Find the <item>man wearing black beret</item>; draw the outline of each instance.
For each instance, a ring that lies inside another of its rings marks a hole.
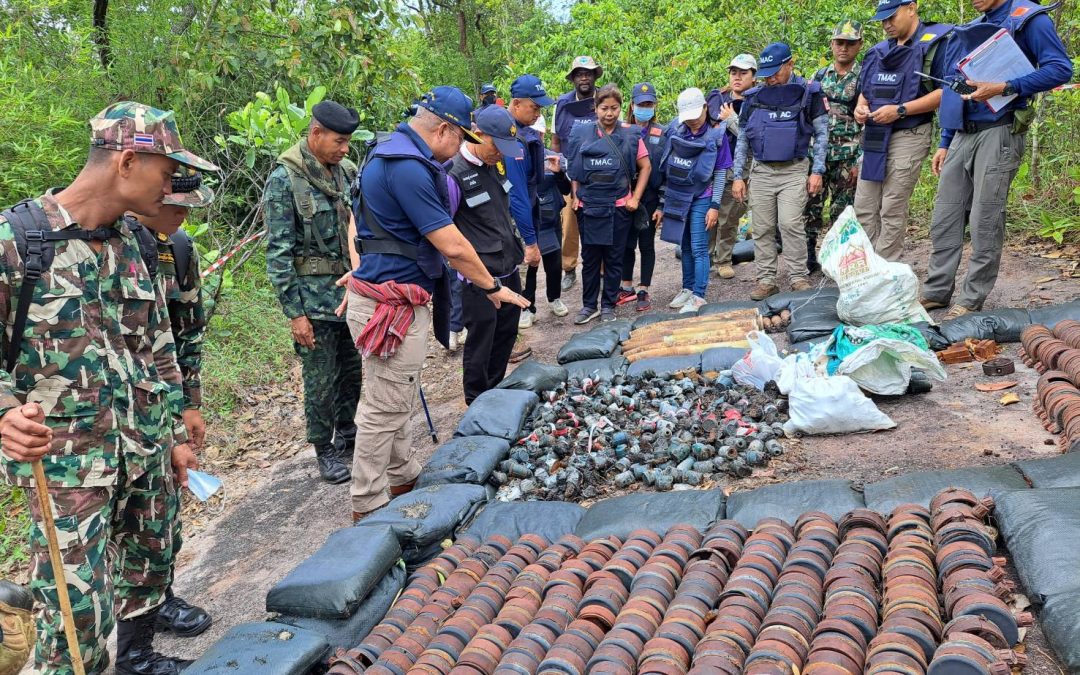
[[[356,430],[353,420],[360,393],[362,364],[344,319],[334,313],[344,298],[344,290],[334,282],[350,269],[348,231],[351,214],[349,188],[356,175],[356,166],[346,158],[351,136],[360,123],[356,110],[331,101],[323,101],[312,108],[312,119],[307,136],[280,155],[264,191],[264,214],[267,227],[267,272],[291,326],[295,349],[302,362],[307,439],[314,445],[321,479],[336,484],[349,480]]]

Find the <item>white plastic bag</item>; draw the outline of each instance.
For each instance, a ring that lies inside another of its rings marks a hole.
[[[751,348],[742,359],[734,364],[731,369],[736,383],[753,386],[759,390],[764,390],[766,383],[774,379],[777,370],[782,362],[778,354],[775,344],[768,335],[760,331],[752,331],[747,334],[747,340]]]
[[[877,338],[857,349],[842,360],[836,370],[836,375],[847,375],[862,388],[872,393],[884,395],[901,395],[906,393],[910,381],[911,369],[916,368],[924,371],[928,377],[941,382],[946,381],[946,372],[934,354],[906,341],[886,338]]]
[[[870,324],[932,322],[931,318],[919,303],[919,282],[911,267],[903,263],[888,261],[876,254],[868,237],[855,217],[853,207],[849,206],[842,213],[825,236],[821,247],[820,260],[824,273],[838,284],[840,292],[836,311],[843,323],[859,326]]]
[[[846,375],[828,376],[819,374],[811,360],[806,354],[794,354],[785,358],[776,381],[782,392],[787,388],[789,420],[784,424],[784,431],[789,434],[801,433],[805,435],[855,433],[894,428],[896,424],[862,393],[856,383]]]

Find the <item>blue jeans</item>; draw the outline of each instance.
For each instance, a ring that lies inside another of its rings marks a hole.
[[[710,267],[709,246],[709,235],[706,229],[706,215],[711,203],[711,198],[701,198],[692,202],[688,216],[688,226],[684,228],[681,246],[682,250],[682,288],[691,291],[697,296],[704,299],[707,291]]]

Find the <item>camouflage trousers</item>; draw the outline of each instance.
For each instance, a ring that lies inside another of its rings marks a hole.
[[[853,204],[857,180],[858,158],[826,161],[826,170],[823,176],[823,189],[818,195],[810,198],[806,208],[806,233],[808,237],[816,239],[822,230],[827,231],[847,206]],[[828,224],[823,221],[826,197],[830,202]]]
[[[315,349],[309,349],[294,343],[295,352],[301,357],[307,441],[317,446],[331,443],[336,431],[339,436],[351,439],[356,434],[354,420],[361,389],[361,359],[346,323],[342,321],[311,320],[315,341]]]
[[[99,673],[108,661],[106,642],[115,625],[116,618],[131,619],[155,610],[163,601],[173,575],[180,506],[179,491],[168,454],[159,462],[154,462],[140,476],[129,476],[122,461],[116,484],[107,486],[70,488],[50,486],[49,491],[79,645],[87,673]],[[51,675],[72,675],[67,641],[63,631],[56,587],[35,489],[31,488],[28,495],[33,521],[31,528],[31,588],[39,607],[36,619],[38,638],[35,653],[35,672]]]

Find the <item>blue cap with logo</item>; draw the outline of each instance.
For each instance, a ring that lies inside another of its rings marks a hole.
[[[637,104],[645,102],[650,102],[657,103],[655,89],[651,83],[647,82],[643,82],[634,85],[632,92],[632,103]]]
[[[901,6],[914,3],[916,0],[880,0],[877,5],[877,13],[872,17],[871,21],[883,21],[893,16],[898,11]]]
[[[555,101],[547,94],[542,82],[538,76],[527,74],[518,77],[512,83],[510,87],[510,92],[511,98],[528,98],[538,105],[544,107],[552,105]]]
[[[416,105],[429,111],[442,119],[463,129],[467,140],[474,143],[481,143],[480,139],[471,131],[473,104],[471,98],[466,95],[458,88],[444,85],[436,87],[423,95]]]
[[[517,137],[518,129],[515,121],[508,111],[500,106],[489,106],[475,113],[475,121],[476,129],[493,139],[494,143],[505,159],[519,159],[523,157],[523,148]]]
[[[790,48],[787,44],[780,42],[774,42],[766,47],[761,53],[758,60],[760,67],[756,74],[757,79],[767,78],[776,74],[781,68],[781,67],[792,59],[792,54]]]
[[[481,88],[480,91],[481,94],[496,93],[496,89],[493,83],[484,83]]]

